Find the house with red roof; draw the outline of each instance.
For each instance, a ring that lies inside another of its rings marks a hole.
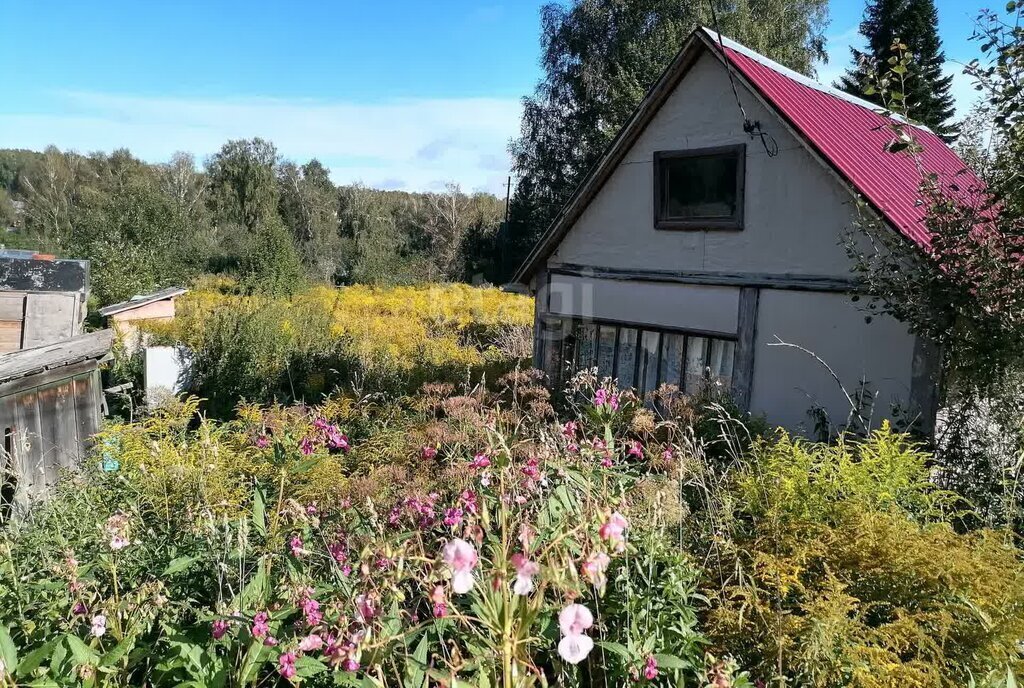
[[[923,170],[964,186],[978,181],[954,152],[933,132],[915,125],[911,131],[923,150],[916,158],[889,152],[894,122],[870,103],[818,83],[709,30],[696,30],[520,267],[514,280],[536,295],[535,362],[560,386],[574,369],[590,368],[646,393],[668,383],[690,393],[709,382],[731,392],[740,406],[779,425],[812,433],[826,416],[834,427],[848,423],[854,410],[873,426],[897,412],[915,414],[927,428],[935,414],[937,357],[933,346],[890,317],[867,317],[843,239],[865,213],[916,245],[928,245],[919,190]]]

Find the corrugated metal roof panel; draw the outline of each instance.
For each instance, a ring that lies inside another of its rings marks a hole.
[[[912,134],[923,149],[917,161],[914,156],[889,152],[887,148],[894,138],[893,120],[849,97],[835,93],[827,87],[805,83],[808,79],[789,76],[785,68],[730,42],[723,50],[728,60],[850,184],[884,215],[887,220],[903,234],[920,245],[927,246],[930,240],[924,221],[928,209],[921,201],[922,172],[937,174],[943,186],[956,185],[962,197],[984,188],[983,184],[943,140],[926,128],[914,126]]]

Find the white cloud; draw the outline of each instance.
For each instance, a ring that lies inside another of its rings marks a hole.
[[[52,144],[64,149],[87,151],[126,147],[146,161],[163,161],[179,150],[191,151],[200,161],[230,139],[259,136],[273,141],[282,155],[302,162],[315,156],[330,168],[336,183],[358,181],[422,191],[453,180],[468,190],[502,191],[504,175],[496,175],[496,161],[508,163],[506,143],[518,131],[521,108],[519,100],[491,98],[404,99],[375,103],[254,98],[224,100],[125,96],[92,92],[59,93],[57,107],[44,114],[0,114],[0,147],[42,148]]]

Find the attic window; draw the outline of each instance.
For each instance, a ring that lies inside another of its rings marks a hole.
[[[662,151],[654,153],[654,193],[655,227],[659,229],[742,229],[745,146],[741,144],[733,146],[675,151]]]

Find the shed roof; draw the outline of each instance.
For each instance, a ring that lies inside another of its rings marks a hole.
[[[55,343],[29,349],[25,349],[0,355],[0,384],[39,373],[89,360],[101,360],[108,355],[112,346],[114,335],[112,330],[106,329],[77,336]]]
[[[162,300],[175,297],[185,293],[189,290],[181,287],[169,287],[158,291],[147,294],[137,295],[126,301],[109,305],[99,310],[100,315],[104,316],[108,316],[125,311],[130,310]]]
[[[922,247],[929,244],[929,235],[923,223],[927,210],[920,198],[921,171],[912,157],[887,152],[887,145],[894,139],[890,124],[901,119],[880,113],[876,105],[816,82],[704,27],[694,31],[668,68],[654,85],[585,180],[579,186],[516,273],[513,282],[525,282],[555,248],[686,73],[702,51],[708,50],[730,67],[737,78],[783,120],[808,150],[835,172],[851,191],[864,197],[877,213],[895,229]],[[923,150],[919,159],[924,172],[938,174],[946,185],[955,183],[962,194],[975,192],[985,186],[942,139],[925,127],[915,126],[914,135]]]

